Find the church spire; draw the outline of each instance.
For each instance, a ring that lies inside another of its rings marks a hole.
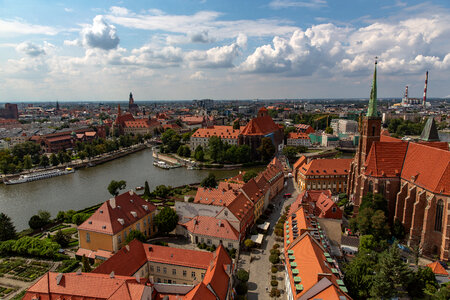
[[[377,115],[377,56],[375,59],[375,67],[374,71],[372,87],[369,104],[368,109],[366,116],[369,117],[376,117]]]

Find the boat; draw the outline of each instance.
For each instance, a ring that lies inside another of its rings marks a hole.
[[[142,190],[145,188],[143,186],[139,186],[134,189],[137,191]]]
[[[38,172],[22,175],[21,175],[16,179],[6,180],[3,182],[7,185],[17,184],[29,182],[59,176],[73,173],[76,171],[72,168],[68,167],[69,168],[61,169],[57,169],[46,171]]]
[[[154,161],[153,164],[155,166],[164,169],[171,169],[181,167],[181,164],[177,163],[178,164],[169,164],[163,161]]]

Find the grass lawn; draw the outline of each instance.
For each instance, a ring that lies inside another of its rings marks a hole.
[[[0,297],[2,298],[8,296],[8,295],[16,290],[16,288],[9,287],[3,286],[0,285]]]
[[[70,227],[70,225],[60,224],[58,225],[53,227],[48,230],[50,232],[54,232],[60,229],[62,229]]]
[[[72,228],[67,228],[62,230],[62,233],[65,234],[69,234],[71,235],[77,233],[77,228],[76,228],[70,227]]]

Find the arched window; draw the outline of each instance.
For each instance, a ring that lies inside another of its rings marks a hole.
[[[435,222],[435,228],[434,226],[435,231],[442,231],[442,221],[444,205],[442,200],[439,200],[436,207]]]

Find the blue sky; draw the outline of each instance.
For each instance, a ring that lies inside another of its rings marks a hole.
[[[450,3],[446,0],[421,1],[315,0],[216,1],[185,0],[181,1],[0,1],[0,101],[52,100],[112,100],[125,99],[132,90],[136,100],[187,99],[209,98],[216,99],[295,98],[368,98],[374,56],[379,56],[379,97],[401,97],[405,85],[409,85],[410,96],[421,97],[425,71],[430,70],[429,97],[450,97]]]

